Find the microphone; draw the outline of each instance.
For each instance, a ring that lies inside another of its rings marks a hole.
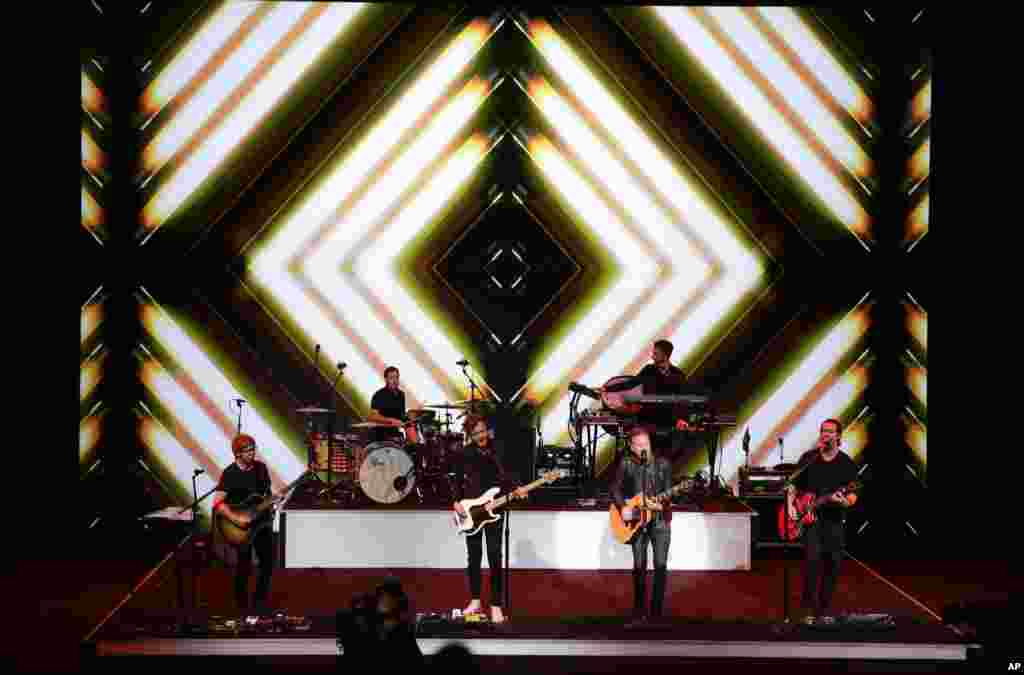
[[[460,366],[461,367],[465,367],[469,365],[469,364],[468,360],[462,359],[464,360],[457,361],[456,365]]]
[[[240,407],[247,402],[243,399],[234,399],[234,403],[239,407]]]
[[[347,367],[347,363],[341,362],[340,361],[337,365],[338,371],[342,371]]]
[[[193,473],[194,473],[194,476],[197,476],[202,474],[205,473],[205,470],[200,468],[201,469],[195,469]]]

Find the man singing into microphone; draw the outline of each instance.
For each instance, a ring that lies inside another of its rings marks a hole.
[[[667,498],[657,502],[654,498],[659,494],[668,492],[671,488],[671,463],[665,458],[654,459],[649,433],[645,427],[639,425],[632,428],[628,435],[630,451],[620,461],[611,488],[611,494],[624,520],[628,522],[637,516],[632,508],[625,508],[625,502],[642,492],[646,495],[646,508],[652,511],[650,521],[638,530],[632,541],[634,602],[633,617],[636,622],[645,622],[647,555],[649,547],[653,549],[654,579],[652,591],[650,618],[661,618],[667,577],[667,561],[671,538],[671,501]]]
[[[400,374],[398,368],[391,365],[385,369],[384,374],[386,385],[373,394],[367,421],[387,425],[382,428],[373,430],[370,436],[373,441],[392,440],[402,440],[401,430],[406,414],[405,393],[399,388]]]
[[[835,622],[833,618],[825,614],[830,604],[837,579],[844,546],[844,527],[845,509],[856,503],[856,495],[841,490],[857,479],[857,467],[851,458],[840,450],[842,426],[838,420],[827,419],[821,423],[819,438],[815,446],[801,456],[797,470],[803,469],[787,490],[787,507],[791,517],[795,516],[795,493],[812,493],[815,499],[828,495],[830,499],[816,509],[816,520],[803,530],[805,557],[802,604],[807,613],[803,620],[806,624]]]

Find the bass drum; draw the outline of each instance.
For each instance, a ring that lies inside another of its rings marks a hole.
[[[365,454],[359,469],[359,483],[362,490],[369,498],[380,503],[391,504],[399,502],[406,498],[413,488],[415,481],[415,466],[410,455],[398,441],[380,441],[366,445]]]

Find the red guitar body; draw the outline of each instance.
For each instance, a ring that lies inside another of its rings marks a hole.
[[[795,541],[800,537],[804,528],[816,521],[816,514],[812,506],[815,501],[813,493],[805,493],[794,498],[794,507],[797,514],[804,513],[803,517],[798,519],[789,517],[785,502],[781,506],[778,512],[778,530],[781,538],[786,541]]]

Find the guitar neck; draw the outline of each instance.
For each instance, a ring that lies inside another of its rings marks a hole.
[[[269,508],[280,498],[273,495],[269,495],[260,502],[252,509],[254,513],[259,513]],[[286,495],[292,490],[308,476],[310,472],[305,472],[283,490],[281,494]]]
[[[542,477],[520,488],[524,491],[528,492],[546,483],[551,482],[552,478]],[[495,500],[494,503],[496,508],[505,505],[510,499],[510,495],[506,495]]]

